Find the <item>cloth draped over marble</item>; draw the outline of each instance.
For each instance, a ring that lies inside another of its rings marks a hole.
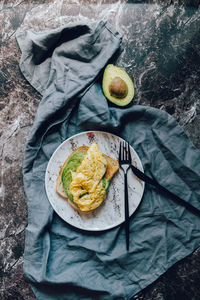
[[[24,185],[28,209],[28,225],[26,229],[24,260],[24,273],[38,299],[128,299],[154,281],[174,264],[194,251],[200,244],[200,218],[146,184],[142,202],[130,222],[130,252],[125,251],[125,232],[122,226],[103,232],[90,233],[73,228],[65,222],[53,211],[45,192],[45,173],[48,162],[55,149],[67,138],[77,133],[88,130],[103,130],[116,134],[129,141],[139,155],[146,174],[152,176],[167,188],[200,209],[200,154],[174,119],[167,113],[154,108],[132,104],[125,109],[110,105],[104,96],[101,87],[101,77],[103,68],[118,54],[121,47],[121,37],[107,22],[90,22],[86,23],[72,23],[60,28],[42,32],[22,31],[17,33],[17,40],[22,53],[20,64],[21,71],[33,87],[43,95],[26,146],[23,168]]]

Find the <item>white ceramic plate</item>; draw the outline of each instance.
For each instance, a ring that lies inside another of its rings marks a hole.
[[[86,215],[80,214],[73,209],[68,203],[68,202],[59,196],[56,192],[56,180],[60,169],[67,157],[77,148],[83,145],[90,146],[93,141],[94,141],[98,144],[99,148],[103,153],[112,157],[118,159],[119,142],[124,140],[115,135],[109,133],[98,131],[93,131],[89,132],[85,132],[72,136],[61,144],[56,150],[49,161],[46,171],[45,180],[46,193],[53,208],[60,217],[68,223],[80,229],[92,231],[100,231],[112,228],[124,222],[124,175],[121,169],[114,175],[110,184],[106,199],[99,208],[98,208],[90,214]],[[128,183],[129,205],[130,216],[132,215],[140,203],[144,190],[144,182],[138,180],[130,169],[128,172]],[[132,162],[143,172],[143,168],[141,162],[137,154],[131,146]]]

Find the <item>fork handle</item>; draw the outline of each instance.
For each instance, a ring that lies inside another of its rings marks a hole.
[[[126,248],[128,252],[129,249],[129,208],[128,195],[128,191],[127,176],[127,172],[125,172],[124,177],[124,195],[125,203],[124,201],[125,207],[125,225],[126,241]]]

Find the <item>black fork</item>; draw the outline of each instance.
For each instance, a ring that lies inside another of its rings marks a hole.
[[[124,141],[122,142],[120,142],[119,155],[119,160],[118,158],[119,164],[124,173],[124,196],[125,214],[125,223],[126,241],[126,247],[128,251],[129,249],[129,210],[128,193],[127,174],[128,171],[131,165],[131,160],[130,145]]]

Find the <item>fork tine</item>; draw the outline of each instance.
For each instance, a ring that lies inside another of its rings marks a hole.
[[[127,161],[127,153],[128,155],[127,150],[127,142],[125,140],[125,158]]]
[[[131,164],[132,160],[130,149],[130,145],[128,141],[128,154],[129,158],[128,158]]]
[[[127,142],[123,141],[123,160],[126,160],[126,143]]]
[[[127,145],[129,145],[126,141],[125,144],[125,158],[128,162],[129,158],[129,152],[128,149],[129,151],[129,146]]]

